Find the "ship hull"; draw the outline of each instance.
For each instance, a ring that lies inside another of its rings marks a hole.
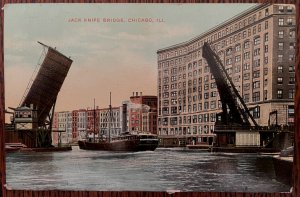
[[[158,140],[156,139],[142,140],[138,138],[134,138],[136,139],[122,140],[118,140],[110,142],[105,141],[95,142],[82,141],[78,141],[79,148],[85,150],[90,150],[109,151],[154,151],[158,146]]]

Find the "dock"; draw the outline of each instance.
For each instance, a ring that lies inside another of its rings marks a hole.
[[[211,146],[207,144],[196,144],[194,145],[187,145],[185,146],[189,149],[198,149],[205,150],[209,150]]]
[[[72,149],[72,147],[70,146],[66,146],[68,147],[57,147],[41,148],[22,148],[18,151],[23,152],[54,152],[67,151],[71,151]]]
[[[54,147],[48,147],[36,148],[28,147],[24,144],[20,143],[5,143],[5,151],[8,152],[55,152],[66,151],[70,151],[72,150],[72,146],[68,146]]]
[[[278,153],[278,154],[280,153],[280,149],[273,148],[255,147],[246,147],[248,146],[239,147],[233,146],[235,147],[212,147],[209,149],[213,152],[220,152],[237,153]]]

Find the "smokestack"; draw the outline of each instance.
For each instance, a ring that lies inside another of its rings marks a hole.
[[[136,96],[138,96],[138,92],[136,92]]]
[[[134,93],[133,91],[133,95],[134,97]]]
[[[140,96],[142,96],[142,92],[140,92]]]

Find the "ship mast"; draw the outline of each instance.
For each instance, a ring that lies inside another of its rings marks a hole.
[[[110,98],[109,113],[109,120],[108,131],[109,137],[108,135],[109,139],[109,144],[111,140],[111,135],[110,137],[111,133],[110,134],[111,130],[111,125],[112,117],[111,118],[112,114],[111,97],[111,91],[110,94]]]
[[[93,135],[93,140],[95,143],[95,133],[96,121],[96,117],[95,104],[95,97],[94,99],[94,107],[93,114],[94,122]]]

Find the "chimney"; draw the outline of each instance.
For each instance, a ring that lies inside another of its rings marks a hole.
[[[138,92],[136,92],[136,96],[138,96]]]
[[[134,93],[133,91],[133,95],[134,97]]]

